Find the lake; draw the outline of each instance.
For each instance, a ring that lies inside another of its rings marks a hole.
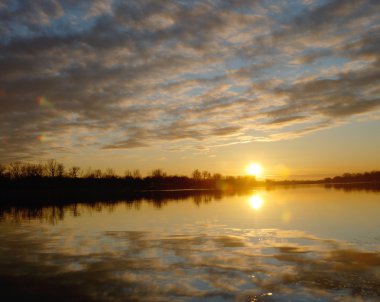
[[[132,301],[357,301],[380,301],[380,192],[375,190],[349,190],[309,186],[291,187],[259,188],[247,193],[188,192],[184,195],[167,192],[164,197],[146,197],[128,201],[67,203],[63,205],[33,204],[26,206],[7,204],[0,208],[0,288],[3,301]]]

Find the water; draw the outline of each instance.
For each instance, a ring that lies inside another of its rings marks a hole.
[[[72,203],[62,206],[2,206],[0,225],[0,290],[5,300],[44,301],[332,301],[380,301],[380,193],[375,191],[347,191],[312,186],[292,188],[260,189],[244,194],[187,193],[183,198],[174,197],[143,199],[116,202]]]

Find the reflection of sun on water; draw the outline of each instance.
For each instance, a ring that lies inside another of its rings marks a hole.
[[[264,201],[261,196],[257,195],[254,195],[249,198],[249,203],[252,208],[256,210],[262,207],[264,203]]]

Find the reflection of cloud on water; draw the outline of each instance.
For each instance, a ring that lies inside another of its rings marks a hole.
[[[380,297],[380,254],[354,249],[341,242],[322,240],[299,231],[261,230],[246,231],[226,229],[222,236],[220,232],[204,234],[169,234],[159,236],[155,233],[145,232],[115,231],[102,234],[98,242],[106,242],[109,246],[105,252],[95,252],[79,255],[61,251],[58,245],[27,231],[20,233],[13,232],[9,229],[0,233],[0,290],[8,300],[18,298],[23,294],[35,300],[42,297],[61,301],[75,298],[76,301],[347,301],[377,301]],[[97,244],[91,240],[87,240],[87,245]],[[91,252],[91,246],[83,249]]]

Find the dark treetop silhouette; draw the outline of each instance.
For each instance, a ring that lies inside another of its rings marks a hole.
[[[380,171],[352,174],[346,173],[341,176],[319,180],[293,180],[279,181],[271,180],[259,181],[253,176],[224,176],[218,173],[212,174],[207,171],[194,170],[191,177],[174,175],[169,175],[161,169],[156,169],[148,176],[142,177],[139,170],[126,170],[124,176],[119,176],[112,169],[108,168],[104,172],[99,169],[94,170],[90,168],[85,171],[76,166],[66,169],[63,164],[51,159],[44,164],[40,163],[31,163],[13,162],[7,165],[0,165],[0,198],[11,201],[33,196],[39,199],[44,198],[52,199],[63,198],[96,198],[119,199],[136,192],[158,190],[202,190],[231,191],[248,190],[256,186],[263,185],[269,186],[278,185],[321,184],[338,187],[348,183],[353,184],[370,183],[372,188],[378,188],[380,181]]]

